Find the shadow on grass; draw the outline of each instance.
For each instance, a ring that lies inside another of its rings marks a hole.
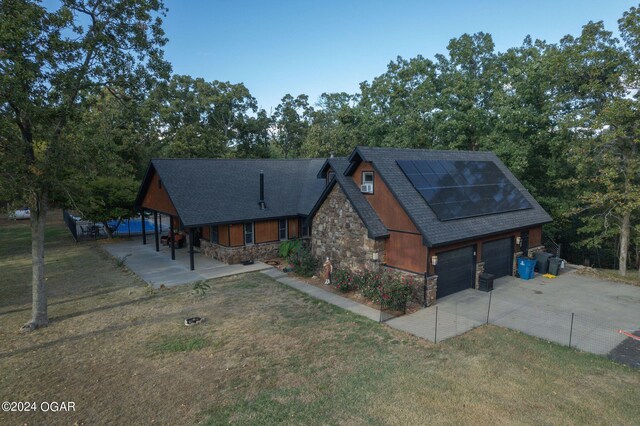
[[[59,344],[70,343],[79,341],[89,337],[118,332],[133,327],[137,327],[152,323],[156,323],[164,319],[174,317],[181,312],[174,312],[155,316],[151,319],[133,321],[129,323],[108,326],[101,329],[72,336],[68,336],[12,351],[0,353],[0,359],[3,359],[55,346]],[[168,296],[168,295],[161,295],[147,296],[129,301],[103,306],[90,310],[57,317],[50,319],[53,321],[59,321],[83,315],[88,313],[111,309],[112,308],[124,306],[146,301],[154,298]],[[183,310],[188,312],[188,307]],[[32,332],[37,334],[37,331]]]
[[[103,291],[93,292],[85,295],[72,298],[65,298],[65,299],[52,302],[48,302],[48,306],[55,306],[73,302],[102,295],[106,295],[123,289],[123,287],[111,287],[108,289]],[[4,311],[0,310],[0,317],[4,315],[20,312],[29,311],[33,308],[29,305],[23,307]],[[5,307],[2,305],[0,305],[0,308]],[[5,306],[8,306],[11,304],[9,304]]]

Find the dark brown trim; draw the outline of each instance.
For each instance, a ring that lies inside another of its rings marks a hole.
[[[419,272],[402,268],[401,268],[384,263],[381,265],[395,270],[407,272],[420,275],[425,274],[426,271]]]
[[[423,235],[419,232],[408,231],[392,229],[387,228],[388,231],[391,232],[408,234],[415,235]]]

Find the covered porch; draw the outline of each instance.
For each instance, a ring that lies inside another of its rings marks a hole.
[[[210,279],[268,269],[272,266],[257,261],[250,265],[235,264],[231,265],[209,258],[195,251],[191,254],[187,249],[178,249],[173,252],[175,259],[171,258],[171,248],[152,242],[148,244],[142,244],[142,238],[137,238],[126,241],[104,245],[105,250],[117,259],[124,259],[124,264],[146,282],[156,288],[162,285],[168,287]],[[197,271],[192,268],[193,261],[198,263]]]

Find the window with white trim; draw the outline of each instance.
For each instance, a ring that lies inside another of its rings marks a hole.
[[[279,222],[279,238],[280,240],[284,240],[288,239],[288,227],[287,220],[285,219],[280,219]]]
[[[366,171],[362,172],[362,179],[361,192],[366,193],[371,193],[371,195],[374,191],[374,172],[372,171]]]
[[[250,223],[245,223],[244,226],[244,239],[245,245],[253,244],[254,242],[254,223],[252,222]]]

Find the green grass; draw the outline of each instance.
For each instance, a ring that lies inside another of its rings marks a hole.
[[[482,327],[435,345],[311,298],[258,273],[208,281],[211,287],[202,298],[193,298],[192,286],[152,291],[101,251],[99,243],[76,244],[62,232],[57,240],[50,240],[47,258],[47,284],[50,297],[51,326],[24,336],[16,332],[29,317],[29,286],[20,284],[29,275],[13,264],[28,265],[29,251],[16,246],[17,253],[0,255],[4,281],[13,289],[0,304],[0,400],[76,401],[76,413],[0,413],[0,424],[278,424],[331,424],[368,425],[445,423],[450,424],[636,424],[640,414],[640,372],[598,357],[493,326]],[[207,321],[192,327],[184,327],[185,317],[202,316]]]
[[[162,336],[159,341],[151,345],[152,350],[157,353],[164,353],[187,352],[201,349],[208,345],[207,339],[200,337],[190,337],[182,335],[177,335],[173,336]]]

